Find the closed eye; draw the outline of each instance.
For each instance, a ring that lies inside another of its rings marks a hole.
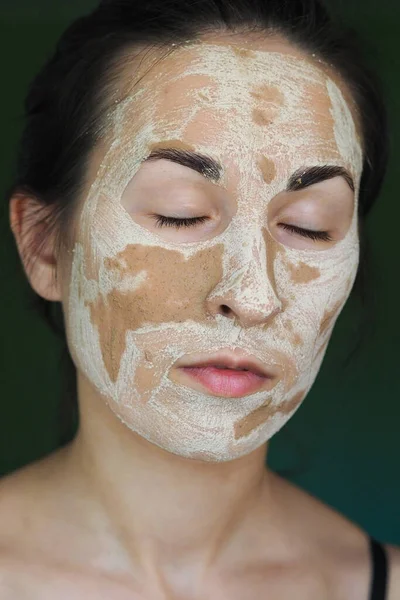
[[[199,224],[202,224],[210,218],[206,216],[189,218],[180,218],[168,217],[161,215],[152,215],[156,222],[156,227],[172,227],[176,229],[194,227]],[[290,232],[315,241],[324,241],[328,242],[333,240],[327,231],[317,231],[301,228],[290,224],[280,223],[279,225],[284,229]]]
[[[294,233],[303,237],[311,239],[315,241],[324,241],[329,242],[333,240],[327,231],[318,231],[310,230],[298,227],[290,224],[280,223],[279,225],[284,229],[292,233]]]
[[[201,224],[210,219],[206,216],[190,218],[178,218],[168,217],[161,215],[152,215],[156,222],[156,227],[173,227],[178,229],[184,227],[193,227],[197,225],[197,224]]]

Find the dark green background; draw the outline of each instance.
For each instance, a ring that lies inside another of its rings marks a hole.
[[[369,219],[368,227],[373,253],[373,268],[370,285],[377,297],[376,332],[347,370],[342,367],[342,360],[351,348],[358,304],[350,300],[338,321],[322,370],[306,401],[291,420],[272,440],[268,462],[274,470],[302,466],[304,470],[289,478],[338,509],[380,540],[400,545],[400,492],[399,463],[400,401],[399,360],[400,327],[399,310],[399,238],[400,219],[398,150],[396,141],[400,132],[399,97],[400,90],[399,37],[400,9],[397,2],[352,0],[334,3],[334,7],[348,23],[354,26],[365,41],[370,59],[380,72],[384,82],[391,117],[392,153],[389,172],[383,192]],[[3,277],[0,298],[1,330],[0,383],[1,411],[0,436],[0,476],[48,453],[57,447],[58,437],[56,418],[61,386],[59,371],[60,347],[55,337],[27,307],[25,298],[27,283],[15,255],[7,225],[8,207],[3,203],[5,208],[0,237],[0,266]],[[2,0],[0,6],[1,38],[1,141],[0,184],[2,192],[12,180],[14,152],[22,124],[22,104],[28,83],[39,68],[68,22],[92,7],[96,3],[82,0]]]

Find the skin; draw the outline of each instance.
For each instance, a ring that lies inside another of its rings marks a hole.
[[[227,45],[191,44],[162,59],[163,69],[143,64],[139,77],[140,83],[110,117],[110,131],[100,168],[77,217],[74,252],[68,289],[64,292],[68,342],[75,364],[124,424],[159,447],[180,456],[218,462],[232,460],[255,450],[277,432],[301,405],[317,374],[324,353],[319,351],[328,339],[333,325],[350,292],[358,267],[357,195],[341,177],[314,185],[312,190],[286,191],[289,178],[298,170],[326,164],[347,169],[357,189],[361,173],[362,156],[353,119],[339,88],[322,70],[299,57],[253,50],[245,57]],[[275,375],[272,384],[238,402],[211,395],[176,367],[194,356],[198,359],[224,348],[256,356]],[[141,162],[156,150],[183,147],[212,157],[223,165],[220,181],[164,159]],[[178,230],[157,227],[154,214],[184,217],[207,216],[205,225]],[[281,223],[320,230],[328,229],[333,240],[316,242],[283,229]],[[293,325],[291,335],[287,336],[287,323]]]
[[[246,180],[235,153],[220,157],[227,166],[221,187],[182,166],[163,161],[145,164],[137,176],[125,181],[117,167],[129,160],[129,139],[141,128],[128,111],[140,112],[157,93],[165,95],[154,122],[165,128],[174,106],[179,108],[176,121],[182,122],[188,89],[204,93],[204,76],[193,76],[168,89],[155,85],[160,68],[167,80],[191,66],[194,56],[176,54],[154,68],[142,84],[146,94],[120,113],[124,142],[114,153],[110,148],[119,125],[115,118],[108,136],[93,152],[74,230],[74,249],[58,267],[57,283],[52,283],[54,260],[46,251],[27,274],[33,287],[41,296],[62,302],[67,321],[68,344],[78,368],[80,427],[76,438],[67,447],[3,480],[0,502],[2,539],[6,541],[2,562],[5,584],[43,593],[42,584],[59,598],[83,594],[91,598],[254,598],[367,599],[370,569],[366,533],[342,516],[265,468],[268,440],[277,429],[271,416],[279,414],[278,429],[293,414],[304,398],[317,372],[335,321],[351,289],[358,261],[356,210],[359,166],[341,154],[333,127],[328,98],[316,90],[309,107],[317,106],[318,119],[300,161],[315,159],[318,146],[321,160],[350,169],[357,186],[354,194],[340,177],[315,185],[312,190],[286,193],[281,186],[296,166],[294,157],[285,161],[273,145],[261,147],[282,108],[280,91],[248,83],[257,105],[250,115],[256,147],[251,153],[251,177]],[[244,333],[239,342],[264,360],[274,361],[282,380],[271,405],[267,397],[250,398],[249,404],[235,400],[235,410],[227,411],[226,399],[211,399],[222,444],[213,447],[211,430],[182,426],[192,416],[185,398],[194,398],[204,406],[204,391],[189,388],[170,364],[194,348],[188,321],[195,323],[201,350],[212,350],[207,333],[224,346],[236,323]],[[185,180],[195,199],[196,211],[219,215],[211,229],[161,232],[139,205],[140,193],[150,185],[167,190],[166,179],[172,182],[171,199],[180,192],[175,182]],[[316,69],[314,62],[282,40],[220,35],[207,36],[207,43],[234,50],[241,68],[259,52],[299,59]],[[301,239],[278,227],[283,218],[303,216],[334,224],[334,239],[328,243]],[[201,115],[192,119],[181,142],[215,151],[224,130],[232,136],[242,123],[231,118],[220,129],[205,128]],[[229,239],[219,239],[235,223],[237,236],[250,250],[249,269],[239,278],[232,278],[244,256],[232,253]],[[24,259],[26,203],[16,197],[11,204],[11,224]],[[99,332],[92,362],[99,361],[98,375],[87,365],[88,346],[81,349],[76,316],[90,333]],[[170,374],[170,395],[162,397],[166,408],[161,419],[154,409],[156,383],[166,371]],[[123,357],[136,350],[140,354],[133,382],[124,380],[120,371]],[[393,568],[389,600],[393,600],[400,590],[398,550],[390,546]],[[127,246],[124,237],[133,221],[140,225],[141,236]],[[266,201],[251,205],[242,194],[249,188]],[[354,253],[346,261],[337,249],[345,239]],[[320,299],[304,313],[304,300],[311,290]],[[278,340],[272,352],[259,356],[259,346]],[[162,142],[161,130],[153,139],[145,139],[143,149]],[[104,296],[98,290],[111,276],[114,285]],[[356,124],[348,146],[356,152],[358,141]],[[97,249],[89,241],[90,227],[101,240]],[[173,356],[165,351],[168,339],[179,349]],[[192,243],[193,253],[183,261],[185,243]],[[330,74],[340,88],[354,111],[344,85]],[[132,76],[127,69],[123,79],[128,90]],[[177,271],[186,274],[171,286]],[[323,66],[318,66],[321,79],[328,76]],[[210,243],[201,248],[199,235]],[[329,210],[324,197],[335,203]],[[157,245],[148,241],[157,233]],[[330,285],[325,298],[320,291]]]

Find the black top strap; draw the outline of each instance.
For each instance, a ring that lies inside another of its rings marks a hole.
[[[371,586],[371,591],[369,600],[387,600],[388,568],[388,560],[386,550],[383,545],[370,536],[370,547],[373,571],[372,573]]]

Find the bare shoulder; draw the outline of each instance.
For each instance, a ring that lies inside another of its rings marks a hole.
[[[60,449],[41,459],[25,466],[5,476],[0,479],[0,558],[6,556],[8,561],[11,556],[36,558],[42,554],[54,557],[62,554],[64,545],[60,543],[60,539],[68,540],[68,533],[71,528],[70,521],[70,514],[73,508],[74,489],[66,483],[63,468],[64,449]]]
[[[309,553],[318,569],[324,573],[330,588],[335,590],[334,597],[364,600],[369,597],[373,567],[368,532],[337,509],[324,502],[307,491],[279,477],[277,487],[281,504],[292,532],[296,532],[296,538],[305,540],[304,554]],[[385,544],[388,554],[390,573],[387,600],[400,600],[400,548]]]
[[[398,600],[400,597],[400,547],[392,545],[387,544],[385,547],[387,551],[389,566],[389,579],[388,600]]]
[[[36,531],[44,528],[40,518],[46,494],[45,478],[44,474],[49,464],[48,459],[43,459],[21,468],[5,476],[0,479],[0,599],[5,600],[21,600],[28,597],[35,600],[41,597],[46,598],[45,591],[40,589],[39,581],[43,575],[43,569],[33,561],[30,551],[30,547],[36,544]],[[36,553],[37,558],[41,553]]]
[[[45,514],[48,507],[46,505],[53,490],[55,481],[54,474],[57,470],[57,464],[63,454],[62,450],[21,468],[5,476],[0,479],[0,552],[6,546],[19,539],[24,538],[32,532],[32,527],[41,514]]]
[[[79,520],[81,506],[76,498],[79,494],[71,477],[65,482],[63,467],[63,450],[62,449],[0,479],[0,600],[73,600],[109,600],[140,600],[130,582],[123,581],[104,570],[91,566],[91,558],[96,563],[97,541],[87,540],[85,522]]]
[[[13,547],[17,540],[21,538],[24,532],[26,533],[33,513],[39,509],[41,505],[37,491],[37,483],[38,479],[36,475],[38,469],[35,463],[22,468],[1,478],[0,481],[0,551],[3,552],[7,548]]]

